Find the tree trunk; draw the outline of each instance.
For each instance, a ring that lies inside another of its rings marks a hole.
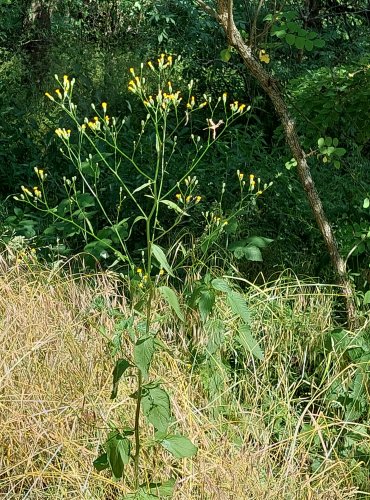
[[[244,41],[233,20],[233,0],[217,0],[218,11],[210,11],[202,0],[197,0],[198,4],[218,21],[223,28],[227,36],[229,44],[237,50],[249,71],[259,83],[271,100],[283,126],[287,142],[296,161],[298,175],[329,253],[333,267],[344,295],[348,326],[353,327],[356,323],[356,311],[352,286],[347,274],[345,261],[339,253],[336,240],[323,208],[322,203],[314,183],[306,157],[299,140],[294,120],[290,115],[286,103],[276,81],[273,80],[261,64],[253,55],[252,50]]]

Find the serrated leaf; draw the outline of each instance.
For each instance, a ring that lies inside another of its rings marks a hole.
[[[130,455],[131,443],[127,438],[122,436],[117,432],[113,432],[109,434],[109,435],[105,445],[106,452],[108,461],[114,477],[116,479],[121,479],[123,475],[124,466],[128,463],[130,459]]]
[[[149,385],[143,387],[142,400],[142,404],[143,412],[147,419],[152,424],[156,431],[162,432],[166,432],[171,419],[170,401],[167,392],[163,389],[157,386]]]
[[[139,339],[136,343],[134,347],[134,360],[136,365],[142,372],[144,378],[146,379],[148,376],[148,372],[153,355],[155,351],[154,337],[150,336],[146,336]]]
[[[129,362],[125,359],[118,359],[116,362],[113,372],[113,380],[111,398],[112,399],[116,398],[118,389],[119,381],[122,376],[127,369],[131,366]]]
[[[198,448],[191,442],[189,438],[181,435],[168,435],[165,439],[161,441],[161,445],[168,451],[176,458],[180,459],[182,458],[194,456],[197,452]]]
[[[174,290],[167,286],[161,286],[157,288],[163,297],[174,311],[178,317],[183,323],[185,320],[183,313],[180,308],[176,292]]]
[[[240,325],[236,336],[236,340],[245,348],[247,352],[250,352],[253,356],[262,361],[264,358],[264,354],[259,344],[256,339],[252,336],[249,325],[243,324],[245,325]]]
[[[164,252],[163,251],[160,247],[153,243],[151,247],[152,253],[157,260],[161,266],[170,276],[174,277],[174,275],[171,267],[168,262]]]
[[[233,291],[232,290],[225,280],[224,280],[220,278],[216,278],[211,281],[212,288],[213,287],[215,290],[220,291],[225,293],[229,293]]]
[[[241,294],[237,292],[232,291],[227,294],[227,299],[232,311],[236,314],[248,325],[250,321],[250,314],[246,302],[244,298]]]
[[[98,458],[94,460],[93,465],[96,470],[100,472],[108,468],[109,468],[109,464],[107,456],[107,453],[102,453]]]
[[[205,322],[212,311],[215,301],[215,295],[213,291],[209,290],[202,290],[199,297],[198,302],[198,306],[202,321]]]

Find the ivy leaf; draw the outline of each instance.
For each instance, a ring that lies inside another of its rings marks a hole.
[[[194,456],[197,452],[198,448],[186,437],[181,435],[175,434],[177,435],[169,435],[161,441],[161,445],[168,451],[176,458],[180,459],[182,458]]]

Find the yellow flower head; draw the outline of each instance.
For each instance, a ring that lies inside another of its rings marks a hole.
[[[202,199],[201,196],[196,196],[195,199],[195,204],[198,204],[201,200]]]
[[[133,67],[132,66],[129,70],[131,74],[131,75],[135,76],[135,72]]]
[[[177,200],[181,201],[182,199],[182,195],[179,193],[177,193],[176,196]]]
[[[60,89],[56,89],[55,92],[59,98],[60,99],[62,99],[62,95]]]
[[[54,98],[50,93],[46,92],[45,91],[45,96],[49,98],[49,99],[53,101],[55,100]]]
[[[105,114],[107,110],[107,103],[105,102],[102,103],[102,108],[104,112]]]

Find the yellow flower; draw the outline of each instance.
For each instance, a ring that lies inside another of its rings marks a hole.
[[[225,104],[227,99],[227,94],[225,91],[222,96],[222,99]]]
[[[148,63],[147,63],[149,67],[152,71],[154,71],[154,67],[152,61],[148,61]]]
[[[270,61],[270,57],[266,52],[266,51],[262,49],[259,53],[259,57],[260,61],[266,63],[267,65]]]
[[[169,55],[167,59],[168,65],[171,66],[172,66],[173,62],[173,59],[171,55]]]
[[[186,197],[185,202],[188,203],[191,201],[191,196],[190,195]]]
[[[102,103],[102,108],[104,112],[105,114],[107,110],[107,103],[105,102]]]
[[[54,98],[50,93],[46,92],[45,91],[45,96],[49,98],[49,99],[53,101],[55,100]]]
[[[55,92],[59,98],[60,99],[62,99],[62,95],[60,89],[56,89]]]
[[[177,192],[176,197],[180,202],[182,199],[182,195],[179,193],[178,194]]]
[[[201,201],[202,197],[200,196],[196,196],[195,199],[195,204],[199,203]]]
[[[133,67],[132,66],[129,70],[132,75],[135,76],[135,72]]]
[[[42,193],[41,192],[37,186],[36,186],[33,188],[34,194],[37,198],[41,198]]]
[[[140,275],[142,275],[143,271],[142,268],[137,268],[137,273]]]
[[[238,113],[242,113],[244,110],[246,106],[245,104],[241,104],[239,107],[238,111],[240,112]]]
[[[244,173],[239,172],[238,176],[240,181],[242,181],[244,177]]]
[[[21,189],[23,192],[24,193],[29,196],[32,196],[32,192],[29,189],[22,185],[21,188]]]
[[[104,118],[106,124],[109,125],[110,119],[110,118],[107,114]]]
[[[159,274],[161,276],[163,276],[165,273],[166,272],[162,269],[160,269]]]

